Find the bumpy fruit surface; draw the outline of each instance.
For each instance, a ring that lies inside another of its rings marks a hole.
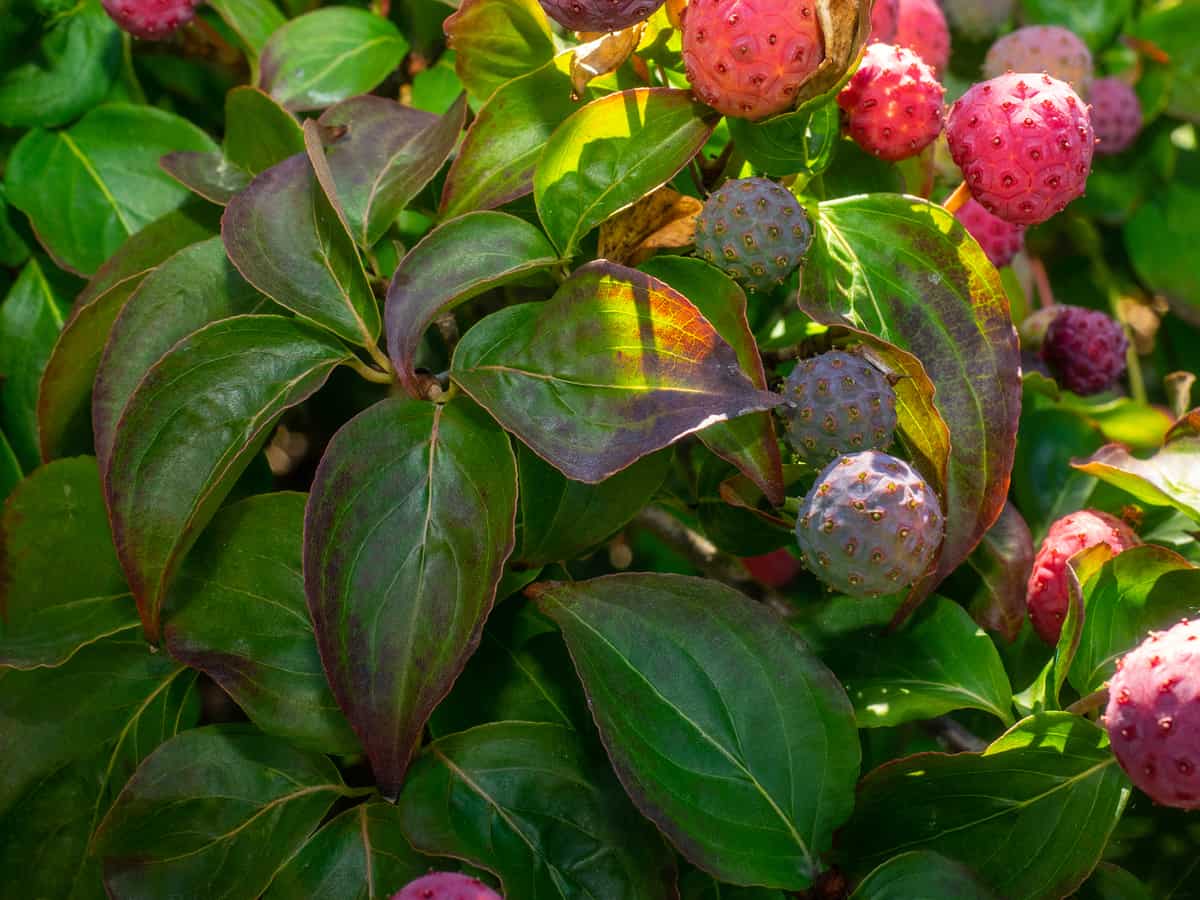
[[[1114,386],[1126,370],[1128,341],[1121,325],[1102,312],[1073,306],[1063,306],[1048,327],[1041,351],[1043,359],[1061,385],[1074,393],[1084,396],[1100,393]]]
[[[1100,511],[1082,510],[1063,517],[1052,524],[1037,554],[1027,588],[1026,604],[1033,627],[1042,640],[1052,646],[1057,644],[1068,609],[1070,600],[1067,569],[1069,560],[1078,553],[1104,542],[1116,555],[1140,543],[1137,536],[1123,521]]]
[[[440,872],[427,875],[412,882],[391,898],[391,900],[504,900],[501,896],[478,880],[459,873]]]
[[[895,35],[897,27],[899,0],[876,0],[872,12],[869,43],[891,43]]]
[[[849,596],[863,598],[894,594],[919,580],[933,561],[943,537],[944,522],[937,497],[927,483],[907,463],[882,452],[868,451],[838,458],[822,471],[801,506],[796,528],[798,543],[806,566],[826,584]]]
[[[540,0],[542,6],[550,17],[570,30],[577,31],[603,32],[621,30],[646,19],[662,6],[664,0]]]
[[[972,86],[950,109],[946,131],[951,156],[962,171],[968,189],[986,210],[1015,225],[1033,225],[1047,220],[1084,192],[1094,153],[1094,135],[1086,105],[1069,85],[1048,75],[1008,74]]]
[[[787,400],[783,414],[787,422],[789,442],[807,462],[823,465],[842,454],[871,449],[886,450],[892,443],[897,422],[895,393],[885,376],[865,359],[843,351],[832,351],[800,362],[788,377],[783,392]]]
[[[963,36],[976,40],[992,36],[998,32],[1011,18],[1014,6],[1014,0],[943,0],[942,6],[952,28]]]
[[[690,82],[701,100],[725,115],[756,120],[789,110],[794,105],[800,86],[814,73],[824,58],[824,42],[814,0],[697,0],[690,0],[684,15],[683,57]]]
[[[1025,230],[1023,226],[1012,224],[991,214],[972,198],[962,205],[955,214],[957,218],[980,245],[994,266],[1001,268],[1010,264],[1015,256],[1023,248]]]
[[[912,49],[936,73],[943,71],[949,62],[951,46],[949,29],[944,15],[936,0],[899,0],[899,13],[894,44]]]
[[[134,36],[150,40],[162,40],[192,20],[200,0],[103,0],[103,7],[120,28]]]
[[[1134,784],[1158,804],[1190,810],[1200,809],[1200,623],[1184,620],[1164,633],[1152,633],[1147,640],[1120,660],[1109,686],[1109,700],[1104,719],[1116,757]]]
[[[811,242],[812,232],[806,212],[790,191],[767,179],[749,178],[727,183],[711,195],[697,220],[696,240],[697,252],[702,258],[724,270],[729,276],[751,291],[768,291],[783,281],[801,262]]]
[[[838,96],[838,103],[847,114],[850,136],[866,151],[884,160],[896,161],[916,155],[938,137],[944,122],[944,89],[928,66],[912,50],[881,43],[869,45],[858,70]]]
[[[1091,120],[1098,141],[1096,153],[1110,155],[1122,152],[1133,144],[1142,130],[1143,114],[1138,96],[1130,85],[1118,78],[1103,78],[1092,82],[1090,97],[1092,105]]]
[[[986,78],[994,78],[1007,73],[1045,73],[1070,84],[1082,95],[1086,97],[1093,75],[1093,60],[1087,45],[1071,31],[1058,26],[1026,26],[999,39],[989,50],[985,59],[983,70]]]

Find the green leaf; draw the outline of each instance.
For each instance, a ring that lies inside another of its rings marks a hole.
[[[1081,889],[1075,896],[1076,900],[1154,900],[1149,887],[1129,872],[1111,863],[1105,862],[1099,865]]]
[[[238,193],[248,186],[251,179],[248,173],[229,162],[224,155],[218,152],[183,152],[169,153],[161,159],[161,166],[169,175],[196,195],[215,204],[224,206]]]
[[[700,260],[681,257],[660,257],[642,265],[641,270],[669,285],[691,301],[722,337],[736,352],[741,370],[758,389],[768,391],[768,383],[758,347],[746,317],[746,298],[741,288],[715,268]],[[773,417],[769,410],[708,427],[697,435],[714,453],[734,465],[755,483],[775,506],[781,506],[786,498],[781,456]]]
[[[20,464],[6,436],[0,430],[0,503],[4,502],[10,494],[13,488],[21,481],[23,474]]]
[[[561,626],[617,776],[643,814],[656,823],[685,857],[721,880],[797,890],[808,888],[822,867],[820,856],[830,848],[833,830],[851,813],[860,759],[852,709],[836,679],[785,624],[760,605],[718,582],[668,575],[615,575],[586,582],[545,583],[529,588],[542,610]]]
[[[578,270],[547,303],[512,306],[481,321],[464,336],[455,353],[450,375],[462,388],[541,457],[572,479],[596,484],[639,459],[711,424],[773,407],[780,399],[759,389],[741,372],[737,355],[688,299],[653,277],[600,260]]]
[[[1020,441],[1013,471],[1013,491],[1016,503],[1030,526],[1035,542],[1040,541],[1052,522],[1061,516],[1084,507],[1095,485],[1095,479],[1070,469],[1072,457],[1090,454],[1103,445],[1103,438],[1095,426],[1083,416],[1059,410],[1027,408],[1021,416]]]
[[[325,108],[355,95],[369,93],[397,68],[409,49],[407,41],[389,20],[366,10],[347,7],[331,7],[311,12],[292,20],[273,32],[261,52],[258,84],[284,106],[295,111]]]
[[[63,305],[46,277],[42,264],[35,258],[26,263],[17,280],[0,306],[0,423],[23,467],[28,471],[38,465],[39,453],[37,411],[39,382],[63,324]]]
[[[0,124],[12,127],[54,127],[69,122],[103,101],[115,82],[122,62],[122,34],[97,0],[86,0],[67,13],[49,22],[45,33],[26,59],[6,59],[5,71],[0,74]],[[12,15],[13,9],[9,6],[5,15]]]
[[[859,886],[851,896],[850,900],[966,900],[995,900],[995,895],[985,888],[967,867],[930,851],[914,851],[897,856],[875,869]]]
[[[925,587],[934,586],[963,562],[997,519],[1005,503],[1014,456],[1021,399],[1019,348],[1006,297],[995,269],[964,230],[943,208],[918,199],[895,195],[871,195],[821,203],[816,240],[804,272],[800,303],[806,313],[824,324],[847,324],[870,332],[917,356],[924,365],[936,389],[935,403],[950,430],[951,444],[946,495],[947,532],[936,573]]]
[[[554,132],[579,106],[579,101],[573,99],[571,79],[555,59],[499,87],[479,111],[469,127],[446,179],[441,201],[441,215],[448,218],[470,211],[498,207],[531,193],[535,168],[544,147]]]
[[[107,469],[119,417],[145,374],[179,341],[215,321],[239,315],[270,311],[268,300],[244,280],[228,260],[220,238],[212,238],[183,249],[150,273],[121,309],[113,325],[102,357],[92,369],[95,375],[91,412],[96,454],[103,471]]]
[[[1069,0],[1020,0],[1022,23],[1059,25],[1067,28],[1087,43],[1094,52],[1104,50],[1111,42],[1134,11],[1134,0],[1104,0],[1083,4]]]
[[[973,867],[983,881],[1002,897],[1058,898],[1070,895],[1095,867],[1128,799],[1130,788],[1109,748],[1105,731],[1089,721],[1066,713],[1046,713],[1023,720],[980,754],[921,753],[880,767],[862,779],[854,818],[839,834],[839,845],[851,851],[855,868],[867,868],[906,850],[932,850]]]
[[[445,116],[435,117],[382,97],[366,96],[350,99],[326,111],[317,122],[306,125],[309,156],[329,196],[343,216],[354,239],[365,251],[379,241],[393,222],[442,167],[456,145],[465,120],[467,107],[465,93]]]
[[[1140,207],[1123,229],[1124,243],[1134,269],[1140,279],[1153,291],[1160,292],[1193,310],[1200,306],[1200,274],[1186,262],[1190,249],[1185,236],[1179,229],[1189,222],[1200,199],[1200,185],[1173,180],[1168,189],[1157,188]],[[1196,118],[1200,121],[1200,69],[1197,78]]]
[[[335,367],[353,358],[334,338],[293,320],[272,316],[240,316],[211,324],[180,342],[150,370],[128,402],[115,436],[104,483],[119,556],[134,594],[148,638],[158,639],[161,606],[168,586],[180,562],[255,453],[261,449],[280,414],[318,391]]]
[[[840,133],[840,110],[835,102],[828,102],[818,107],[808,115],[778,117],[761,122],[735,118],[727,119],[730,133],[738,149],[755,168],[766,174],[781,176],[802,173],[811,177],[820,174],[827,169],[832,161]]]
[[[425,389],[415,372],[416,358],[424,332],[435,319],[481,293],[557,264],[557,253],[537,227],[514,216],[497,212],[481,212],[464,215],[434,230],[407,254],[395,271],[388,292],[385,311],[389,354],[401,383],[413,398],[423,398]]]
[[[277,302],[351,342],[372,347],[380,336],[381,324],[378,308],[352,239],[319,184],[307,157],[299,154],[258,175],[249,188],[231,200],[222,221],[222,234],[228,256],[246,280]]]
[[[50,463],[19,484],[6,503],[0,523],[4,565],[0,577],[0,665],[24,669],[63,664],[81,648],[110,635],[137,627],[137,612],[119,564],[110,533],[95,459],[81,458]]]
[[[90,757],[124,734],[136,734],[143,716],[162,715],[162,708],[156,700],[172,690],[177,681],[191,683],[193,675],[161,654],[152,654],[140,636],[112,636],[85,647],[60,667],[29,670],[0,669],[0,752],[6,764],[0,768],[0,814],[5,814],[19,797],[35,786],[38,780],[69,763]]]
[[[458,857],[492,872],[502,880],[505,896],[527,900],[565,900],[584,897],[665,900],[676,897],[674,862],[657,832],[631,807],[605,765],[589,757],[574,730],[559,725],[521,722],[500,722],[445,737],[429,745],[414,764],[399,802],[402,825],[412,844],[421,851]]]
[[[573,560],[595,547],[624,527],[651,499],[665,480],[672,458],[670,452],[660,452],[644,458],[602,482],[592,485],[569,480],[523,445],[518,447],[520,479],[520,540],[516,558],[530,566]]]
[[[169,653],[183,663],[206,673],[222,687],[260,729],[304,748],[331,753],[354,753],[359,744],[332,696],[322,667],[306,605],[302,569],[303,520],[306,495],[280,492],[252,497],[219,511],[183,563],[165,602],[164,640]]]
[[[682,900],[787,900],[783,892],[765,888],[742,888],[719,883],[706,873],[696,869],[691,869],[683,874],[680,880],[680,891]]]
[[[384,797],[395,799],[428,718],[462,670],[476,646],[514,540],[517,474],[508,438],[478,409],[462,401],[442,405],[393,399],[376,404],[343,427],[333,439],[316,474],[306,516],[304,568],[308,600],[325,668],[335,696],[361,739]]]
[[[275,5],[269,0],[209,0],[210,5],[243,42],[253,65],[257,67],[258,57],[263,51],[271,35],[285,24],[286,20]]]
[[[888,727],[936,717],[958,709],[978,709],[994,715],[1007,726],[1013,723],[1011,686],[996,646],[956,602],[936,596],[919,611],[901,632],[876,634],[855,633],[840,646],[830,663],[842,679],[856,712],[859,728]]]
[[[565,258],[575,255],[583,238],[604,220],[672,179],[708,141],[718,118],[710,108],[694,101],[689,91],[656,88],[637,88],[603,97],[578,110],[555,131],[538,161],[534,178],[536,206],[545,229]]]
[[[1106,563],[1099,573],[1084,584],[1085,615],[1080,643],[1069,672],[1070,683],[1082,695],[1100,690],[1114,673],[1116,660],[1138,645],[1151,630],[1168,628],[1182,618],[1195,617],[1200,611],[1200,571],[1172,551],[1153,545],[1142,545],[1119,554]]]
[[[1200,32],[1200,8],[1190,2],[1173,5],[1158,5],[1139,16],[1132,29],[1133,36],[1152,42],[1170,57],[1171,90],[1167,111],[1169,115],[1195,122],[1200,122],[1200,59],[1194,51]],[[1172,185],[1168,194],[1173,193],[1176,187]]]
[[[1010,642],[1015,640],[1026,617],[1026,598],[1028,577],[1032,569],[1035,552],[1030,529],[1015,506],[1009,501],[1000,516],[968,561],[971,567],[979,575],[980,583],[969,606],[973,619],[985,628],[998,633]]]
[[[1175,439],[1150,458],[1143,460],[1133,456],[1125,447],[1115,444],[1104,446],[1087,459],[1072,461],[1074,468],[1127,492],[1141,502],[1154,506],[1170,506],[1178,509],[1196,521],[1200,521],[1200,473],[1195,464],[1200,447],[1200,437],[1187,436]]]
[[[537,0],[462,0],[458,12],[446,19],[444,27],[450,48],[456,51],[455,63],[458,76],[465,87],[477,99],[486,100],[504,83],[533,71],[553,58],[555,51],[554,40],[549,22]]]
[[[264,896],[264,900],[376,900],[391,896],[411,881],[428,873],[435,861],[414,851],[403,834],[398,809],[384,802],[367,802],[344,812],[317,831],[278,873]]]
[[[151,107],[115,104],[95,108],[65,132],[31,131],[15,146],[4,177],[10,203],[28,214],[41,242],[61,267],[83,274],[93,274],[129,237],[159,217],[180,206],[189,193],[158,167],[161,156],[176,150],[216,151],[211,139],[185,119]],[[137,135],[137,141],[128,141],[128,135]]]
[[[96,835],[96,850],[103,860],[104,882],[111,897],[153,900],[174,896],[255,898],[267,888],[275,871],[299,849],[339,796],[350,795],[334,765],[326,757],[303,751],[242,726],[215,725],[186,731],[162,745],[142,763],[103,821]]]

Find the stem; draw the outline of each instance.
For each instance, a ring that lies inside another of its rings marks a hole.
[[[1047,308],[1056,305],[1054,293],[1044,265],[1040,258],[1030,255],[1028,257],[1032,274],[1034,278],[1039,298],[1039,303],[1042,308]]]
[[[634,522],[653,534],[689,560],[696,569],[707,576],[739,589],[754,582],[748,572],[732,557],[721,553],[712,542],[689,528],[664,510],[656,507],[646,507],[635,517]]]
[[[390,372],[390,364],[388,371],[380,371],[372,367],[359,358],[354,357],[349,365],[362,377],[366,380],[373,383],[390,385],[394,381]]]
[[[372,360],[379,368],[382,372],[387,374],[388,382],[392,380],[392,366],[389,357],[373,342],[369,342],[366,348]]]
[[[1084,697],[1067,707],[1065,711],[1075,715],[1085,716],[1105,706],[1109,698],[1109,691],[1105,687]]]
[[[959,752],[981,752],[986,748],[987,743],[956,721],[948,717],[943,716],[922,723],[925,729],[952,750]]]
[[[970,192],[966,182],[964,180],[947,199],[943,204],[944,208],[951,214],[957,213],[961,208],[970,198]]]

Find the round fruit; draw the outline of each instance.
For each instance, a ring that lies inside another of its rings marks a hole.
[[[895,161],[914,156],[935,140],[941,131],[944,119],[944,89],[928,66],[910,49],[879,43],[868,46],[860,67],[838,96],[838,104],[847,112],[850,135],[864,150],[884,160]]]
[[[1096,152],[1105,155],[1117,154],[1129,148],[1137,139],[1143,127],[1143,113],[1138,96],[1129,84],[1117,78],[1103,78],[1092,82],[1090,97],[1092,105],[1091,120],[1098,141]]]
[[[950,35],[945,16],[935,0],[899,0],[899,12],[895,37],[892,43],[912,49],[936,74],[946,68],[950,57]]]
[[[1114,386],[1125,372],[1127,361],[1128,340],[1123,328],[1112,318],[1099,311],[1071,306],[1063,306],[1047,328],[1041,352],[1043,358],[1059,383],[1070,391],[1085,396],[1103,392]]]
[[[994,78],[1007,73],[1044,73],[1072,85],[1081,95],[1086,96],[1093,76],[1093,63],[1090,51],[1085,43],[1072,32],[1062,27],[1041,25],[1023,27],[999,39],[988,51],[983,68],[985,78]]]
[[[823,465],[842,454],[869,449],[886,450],[892,443],[897,422],[895,393],[884,374],[860,356],[840,351],[832,351],[800,362],[788,377],[783,392],[787,400],[783,414],[788,426],[788,439],[797,452],[808,462]]]
[[[955,216],[980,245],[994,266],[1001,268],[1010,264],[1017,253],[1023,250],[1025,227],[1012,224],[991,214],[972,198],[960,207]]]
[[[1005,26],[1012,16],[1014,4],[1014,0],[943,0],[942,5],[950,24],[955,31],[970,39],[978,40],[992,36]]]
[[[741,559],[742,564],[747,571],[758,583],[770,588],[782,588],[793,582],[803,569],[799,561],[786,549],[781,548],[766,554]]]
[[[838,458],[822,471],[803,502],[796,526],[797,540],[806,566],[827,585],[849,596],[863,598],[893,594],[916,582],[930,567],[942,542],[944,523],[938,499],[927,483],[906,463],[887,454],[872,450]]]
[[[768,291],[785,280],[801,262],[811,242],[812,232],[806,212],[791,192],[772,181],[762,178],[748,178],[727,183],[711,195],[697,220],[696,243],[698,255],[720,268],[750,291]]]
[[[1135,785],[1158,804],[1189,810],[1200,809],[1200,623],[1184,620],[1165,632],[1152,634],[1138,647],[1117,662],[1117,670],[1109,685],[1109,699],[1104,720],[1116,758]]]
[[[796,0],[784,4],[774,0],[690,0],[685,12],[682,51],[688,77],[699,99],[725,115],[756,120],[787,111],[794,105],[800,87],[817,69],[824,58],[824,42],[814,0]]]
[[[392,900],[504,900],[501,896],[477,879],[459,873],[440,872],[429,874],[410,883],[390,899]]]
[[[572,31],[606,32],[622,30],[646,19],[662,6],[664,0],[540,0],[542,6],[549,16]]]
[[[1094,135],[1086,106],[1070,86],[1048,75],[1008,74],[974,85],[951,107],[946,128],[951,156],[962,171],[970,192],[988,212],[1016,225],[1033,225],[1047,220],[1084,192],[1094,153]]]
[[[872,9],[871,22],[871,29],[868,43],[891,43],[895,35],[897,27],[899,0],[876,0]]]
[[[1082,510],[1063,517],[1052,524],[1037,554],[1027,588],[1026,602],[1031,621],[1036,632],[1043,641],[1052,646],[1057,644],[1070,602],[1067,569],[1069,560],[1078,553],[1102,543],[1107,544],[1116,555],[1140,543],[1136,534],[1123,522],[1108,514],[1094,510]]]
[[[193,19],[200,0],[103,0],[102,4],[105,10],[121,29],[134,36],[150,40],[163,40]]]

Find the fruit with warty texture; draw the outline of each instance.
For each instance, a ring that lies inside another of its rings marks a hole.
[[[504,900],[501,896],[477,879],[459,873],[435,872],[413,881],[393,896],[390,900]]]
[[[944,536],[944,520],[936,493],[909,464],[888,454],[872,450],[837,458],[822,471],[802,503],[796,526],[797,539],[806,567],[828,586],[851,597],[866,598],[894,594],[918,581],[932,565]]]
[[[1140,101],[1132,86],[1120,79],[1111,77],[1096,80],[1092,83],[1090,97],[1092,106],[1091,119],[1098,143],[1096,153],[1104,155],[1118,154],[1129,148],[1136,140],[1142,130],[1144,119]]]
[[[942,7],[953,30],[967,38],[974,40],[979,40],[992,36],[1001,30],[1013,16],[1014,0],[942,0]]]
[[[980,245],[994,266],[1001,268],[1010,264],[1017,254],[1024,248],[1025,227],[1012,224],[991,214],[977,201],[971,198],[958,209],[955,216]]]
[[[1099,510],[1082,510],[1064,516],[1052,524],[1036,556],[1027,587],[1026,603],[1033,628],[1043,641],[1052,646],[1057,644],[1070,604],[1067,564],[1077,553],[1105,543],[1116,555],[1140,543],[1136,534],[1121,520]]]
[[[1200,809],[1200,621],[1183,620],[1165,632],[1151,633],[1143,643],[1118,661],[1117,670],[1109,685],[1109,697],[1104,720],[1117,760],[1136,786],[1158,804],[1188,810]]]
[[[572,31],[599,32],[620,31],[648,18],[663,4],[664,0],[540,0],[542,7],[551,18]]]
[[[994,78],[1007,73],[1044,73],[1069,84],[1082,96],[1087,97],[1094,70],[1092,56],[1086,44],[1072,32],[1060,26],[1038,25],[1023,27],[997,40],[988,51],[983,67],[984,78]]]
[[[896,398],[893,388],[883,373],[861,356],[836,350],[799,362],[788,377],[782,392],[787,401],[782,408],[782,415],[786,422],[789,442],[806,462],[823,465],[843,454],[866,450],[885,450],[892,444],[897,423]]]
[[[891,43],[895,35],[896,31],[899,12],[899,0],[876,0],[872,9],[871,20],[871,28],[868,43]]]
[[[1060,385],[1081,396],[1097,394],[1113,388],[1127,369],[1128,339],[1122,326],[1112,318],[1100,311],[1073,306],[1062,306],[1047,328],[1041,351],[1042,357]]]
[[[102,5],[108,14],[120,28],[133,36],[149,40],[164,40],[195,17],[195,8],[201,0],[103,0]]]
[[[944,70],[949,62],[951,46],[950,35],[945,16],[935,0],[899,0],[899,11],[895,37],[891,43],[910,48],[937,74]]]
[[[847,113],[849,133],[858,145],[871,154],[887,161],[898,161],[918,154],[938,137],[944,124],[944,88],[927,65],[910,49],[877,43],[868,47],[859,68],[837,97],[838,104]]]
[[[802,84],[817,70],[824,58],[824,40],[814,0],[701,0],[690,0],[684,14],[682,53],[689,81],[700,100],[727,116],[758,120],[792,109]]]
[[[1087,106],[1069,85],[1051,76],[1028,74],[1007,74],[972,86],[949,110],[946,131],[951,156],[961,170],[969,191],[988,212],[1014,224],[1028,226],[1046,221],[1084,193],[1096,145]]]
[[[710,196],[697,220],[696,243],[698,255],[719,268],[749,291],[768,291],[784,281],[800,264],[812,241],[812,230],[805,210],[790,191],[767,179],[755,177],[728,182]]]

